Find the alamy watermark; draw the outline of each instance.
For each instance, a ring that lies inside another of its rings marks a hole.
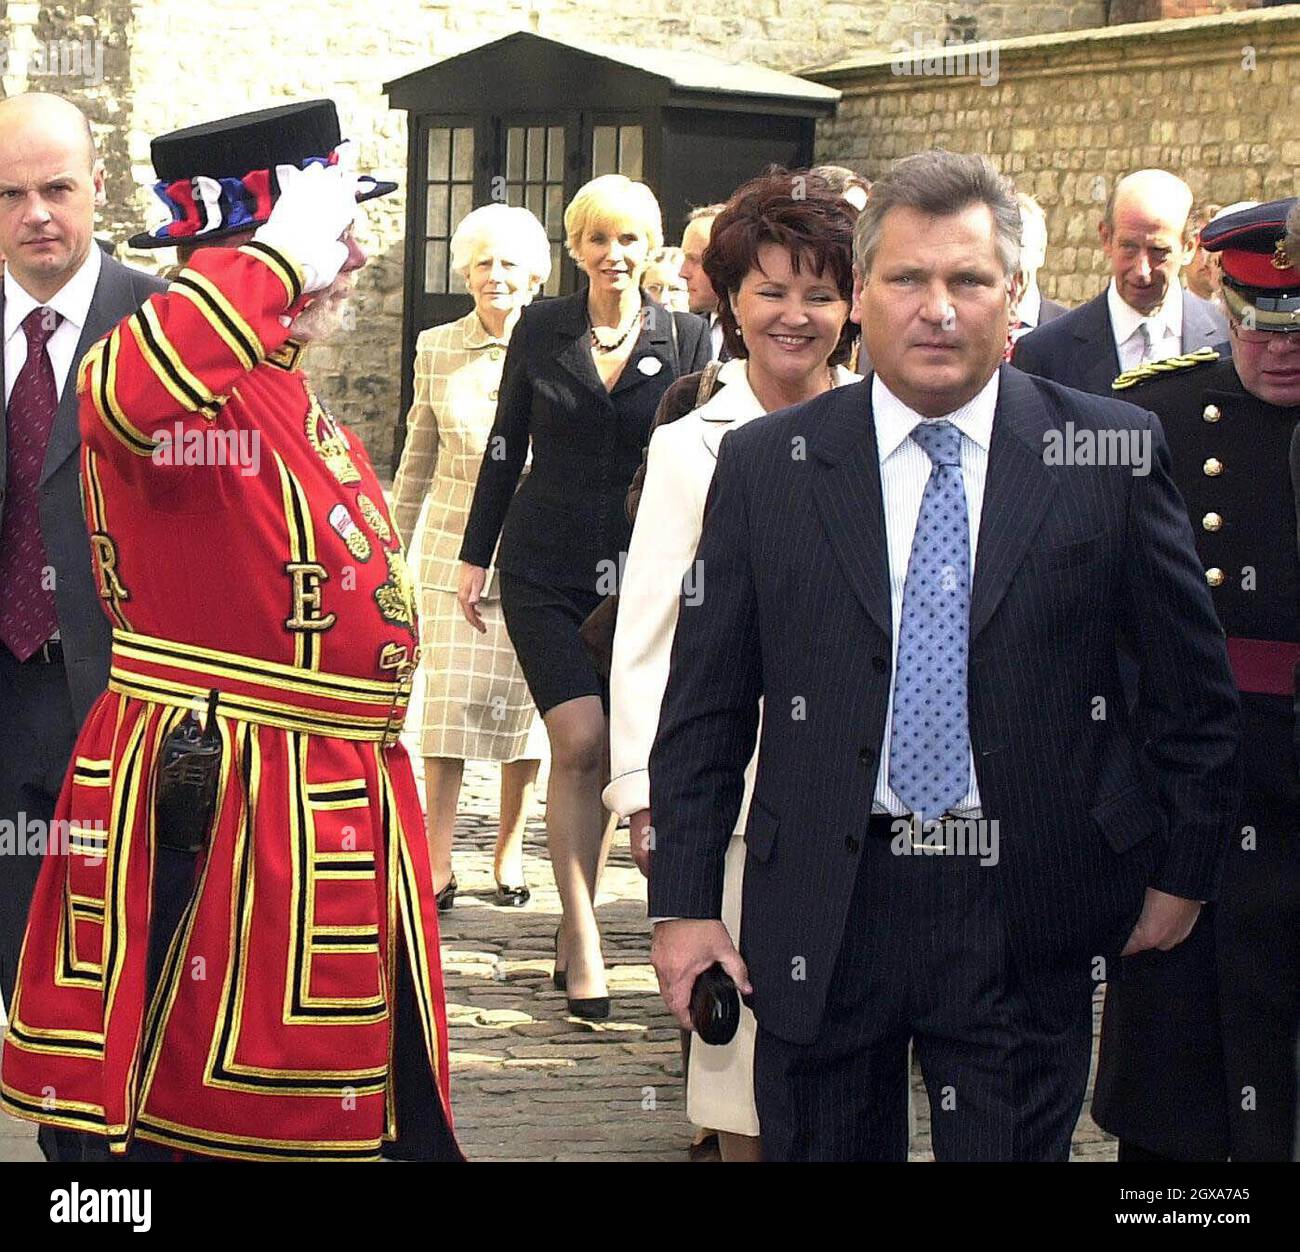
[[[951,39],[940,42],[918,30],[914,33],[912,41],[898,40],[891,45],[891,72],[897,76],[938,77],[978,77],[981,86],[995,86],[999,80],[999,53],[996,47]]]
[[[1129,466],[1134,477],[1144,477],[1150,474],[1152,459],[1152,438],[1150,429],[1108,429],[1076,428],[1072,421],[1066,420],[1063,430],[1053,429],[1043,432],[1044,464],[1048,466]]]
[[[189,426],[177,420],[171,429],[164,428],[154,433],[154,448],[151,454],[153,464],[159,466],[234,466],[243,477],[255,476],[261,471],[260,430]]]
[[[901,817],[891,823],[891,852],[898,856],[968,856],[978,858],[980,865],[995,866],[999,860],[999,820],[995,819],[950,817],[945,819],[929,819],[919,822]]]
[[[16,820],[0,818],[0,856],[44,856],[48,854],[78,856],[91,865],[103,862],[107,849],[107,830],[104,822],[61,819],[46,820],[33,818],[20,811]]]
[[[686,604],[695,608],[702,603],[704,591],[704,574],[702,561],[695,559],[683,573],[679,561],[657,559],[643,555],[638,556],[634,571],[639,579],[657,586],[668,584],[679,588]],[[622,551],[618,560],[604,559],[597,563],[597,593],[603,595],[620,594],[623,589],[627,568],[627,551]]]
[[[52,80],[65,84],[65,88],[75,82],[87,87],[98,86],[104,83],[104,40],[82,36],[74,38],[57,38],[40,41],[25,49],[13,47],[6,41],[0,41],[0,77],[10,74],[24,76],[32,88],[41,84],[41,80]]]

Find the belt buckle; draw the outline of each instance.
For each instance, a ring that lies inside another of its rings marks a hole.
[[[395,682],[393,696],[387,712],[381,745],[387,748],[396,745],[399,740],[420,655],[419,645],[409,648],[404,645],[387,644],[381,653],[379,663],[380,669],[393,670]]]
[[[925,844],[925,835],[922,818],[916,813],[912,813],[906,816],[910,826],[912,852],[926,854],[935,852],[935,844]],[[946,811],[937,819],[924,819],[933,826],[936,822],[941,832],[952,823],[961,819],[955,814],[950,811]],[[945,843],[940,847],[947,847],[947,842],[945,838]]]
[[[913,852],[924,854],[927,850],[924,843],[923,823],[920,813],[913,812],[907,815],[910,828],[911,847]]]

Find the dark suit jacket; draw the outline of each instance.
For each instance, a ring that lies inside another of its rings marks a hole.
[[[1121,371],[1105,291],[1085,304],[1048,322],[1045,317],[1034,330],[1018,340],[1011,360],[1019,370],[1097,395],[1111,395],[1111,384]],[[1182,352],[1188,353],[1202,347],[1213,347],[1227,340],[1227,326],[1217,308],[1184,289],[1183,306]]]
[[[504,365],[496,417],[483,460],[460,554],[463,561],[487,567],[500,537],[496,568],[535,583],[596,591],[603,571],[617,569],[619,554],[627,548],[631,531],[624,508],[626,494],[648,440],[651,422],[662,394],[679,375],[702,369],[709,359],[708,322],[692,314],[673,316],[643,295],[643,304],[652,311],[614,388],[607,393],[591,357],[585,289],[571,295],[527,306],[514,329]],[[517,486],[531,442],[533,462],[523,486]]]
[[[80,437],[77,414],[76,368],[89,347],[166,284],[148,273],[123,265],[105,254],[85,326],[75,353],[72,372],[64,384],[41,473],[39,515],[46,556],[55,573],[55,599],[74,714],[79,723],[107,684],[111,638],[110,624],[102,609],[92,569],[89,540],[81,502],[79,468]],[[0,355],[0,516],[3,510],[7,483],[7,423],[4,408],[4,363]],[[0,320],[3,316],[3,291],[0,287]]]
[[[1040,297],[1040,313],[1038,326],[1041,326],[1062,316],[1070,311],[1068,307],[1046,297]]]
[[[1148,884],[1194,900],[1211,898],[1237,798],[1238,706],[1226,653],[1157,418],[1123,402],[1089,397],[1002,366],[972,591],[968,702],[971,736],[984,816],[998,821],[999,861],[992,867],[1017,969],[1039,1005],[1064,1015],[1090,987],[1097,955],[1113,962],[1137,917]],[[683,600],[649,776],[656,837],[648,889],[651,916],[720,918],[724,861],[764,700],[757,778],[748,823],[740,946],[755,989],[754,1008],[762,1027],[797,1044],[815,1038],[841,941],[874,793],[890,688],[891,614],[884,508],[868,380],[747,424],[723,438],[698,553],[706,594]],[[1044,435],[1068,422],[1077,430],[1134,429],[1152,436],[1152,473],[1142,478],[1121,467],[1045,465]],[[1145,744],[1133,731],[1117,669],[1117,635],[1128,637],[1141,662]]]

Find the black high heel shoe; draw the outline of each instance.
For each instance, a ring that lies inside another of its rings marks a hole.
[[[568,998],[566,1002],[569,1014],[587,1020],[604,1020],[609,1018],[611,1011],[611,1001],[609,996],[582,999],[576,999]]]
[[[554,938],[554,946],[557,963],[553,969],[552,982],[554,989],[558,991],[567,991],[567,971],[558,968],[558,944],[561,928],[557,926]]]
[[[519,908],[525,906],[531,898],[531,891],[526,883],[516,886],[506,886],[497,881],[496,886],[496,892],[494,902],[499,907]]]
[[[458,889],[458,883],[454,873],[447,884],[435,896],[438,913],[446,913],[452,909]]]

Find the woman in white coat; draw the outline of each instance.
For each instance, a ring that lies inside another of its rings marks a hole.
[[[720,318],[732,357],[717,373],[715,391],[701,407],[655,430],[649,448],[645,479],[621,587],[611,675],[611,781],[603,793],[607,807],[630,820],[633,854],[647,871],[646,831],[651,822],[648,762],[667,678],[680,594],[703,595],[702,572],[692,567],[719,445],[727,431],[772,411],[807,401],[828,389],[858,380],[843,367],[850,345],[848,320],[852,295],[852,234],[857,211],[815,176],[775,172],[753,180],[738,190],[716,221],[702,264],[721,301]],[[686,1107],[692,1123],[718,1131],[723,1160],[758,1160],[760,1147],[752,1084],[755,1019],[746,1007],[733,1042],[717,1048],[691,1038]],[[742,839],[756,764],[751,760],[739,819],[726,859],[723,919],[735,941],[739,937],[744,848]]]

